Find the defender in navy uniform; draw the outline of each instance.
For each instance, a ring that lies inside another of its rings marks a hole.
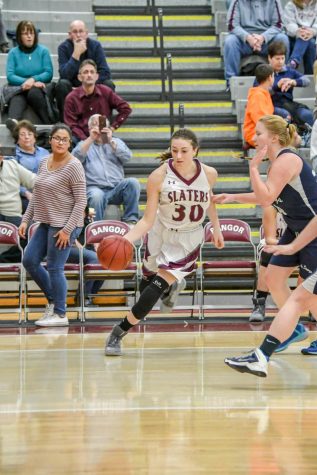
[[[121,341],[128,331],[149,313],[158,300],[162,299],[164,307],[172,308],[178,294],[184,287],[184,278],[192,272],[199,254],[199,249],[203,239],[203,223],[207,213],[213,225],[214,231],[214,243],[217,248],[222,248],[224,244],[215,205],[211,202],[212,190],[217,178],[217,173],[215,169],[199,162],[196,157],[199,150],[198,139],[190,129],[180,129],[173,134],[169,151],[164,153],[159,157],[164,163],[149,176],[147,187],[147,203],[145,212],[143,217],[125,237],[131,242],[137,241],[149,232],[143,268],[143,279],[140,285],[141,294],[139,300],[120,324],[115,326],[106,342],[105,354],[111,356],[121,356]]]
[[[298,233],[303,230],[312,218],[317,215],[317,185],[315,173],[292,148],[288,148],[296,131],[295,126],[289,124],[283,119],[278,116],[265,116],[258,121],[256,132],[257,153],[250,163],[250,177],[254,192],[249,194],[219,195],[214,198],[215,202],[227,203],[233,201],[258,204],[262,206],[268,206],[272,204],[282,214],[287,227],[279,243],[286,244],[292,242]],[[267,284],[275,302],[280,309],[290,296],[291,292],[287,284],[287,280],[295,267],[299,265],[299,274],[304,279],[312,275],[317,269],[317,237],[301,251],[293,255],[283,255],[273,256],[267,270]],[[226,359],[225,362],[231,367],[241,372],[249,372],[263,377],[267,375],[267,361],[276,349],[289,338],[288,342],[303,340],[307,335],[305,328],[297,327],[291,336],[293,328],[289,325],[289,332],[277,330],[274,321],[268,335],[260,347],[247,356]],[[266,182],[262,181],[258,168],[265,156],[270,159],[270,167]],[[317,301],[314,308],[314,303],[310,309],[316,315]]]

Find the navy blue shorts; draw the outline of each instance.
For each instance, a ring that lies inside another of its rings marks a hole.
[[[300,251],[292,255],[284,255],[272,256],[269,263],[270,264],[282,267],[299,267],[299,275],[304,279],[311,276],[317,269],[317,238],[312,241]],[[278,244],[287,244],[291,242],[295,239],[297,234],[288,228],[287,227]]]

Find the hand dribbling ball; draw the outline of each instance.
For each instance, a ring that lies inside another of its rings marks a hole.
[[[112,235],[106,237],[102,239],[97,250],[97,256],[100,263],[103,268],[116,271],[126,269],[131,262],[133,257],[133,246],[128,240],[121,236],[117,235]]]

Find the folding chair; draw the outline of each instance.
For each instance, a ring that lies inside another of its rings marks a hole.
[[[201,269],[200,282],[202,315],[204,316],[204,310],[208,309],[223,308],[230,308],[230,305],[209,305],[205,304],[205,298],[207,294],[254,294],[257,278],[257,272],[256,249],[251,236],[251,230],[249,224],[239,219],[221,219],[219,220],[225,243],[225,248],[221,251],[216,249],[212,250],[211,245],[213,238],[213,228],[211,223],[206,224],[204,231],[204,241],[201,247],[200,252]],[[209,254],[205,251],[209,250]]]
[[[187,295],[191,295],[191,303],[187,305],[176,305],[173,307],[173,311],[188,310],[191,312],[190,315],[192,318],[195,310],[197,310],[199,320],[201,317],[201,306],[198,299],[199,284],[198,273],[198,265],[196,262],[193,271],[185,278],[186,282],[186,287],[180,294],[179,299]],[[141,264],[141,278],[142,276],[142,263],[143,259],[147,252],[147,246],[148,234],[143,239],[139,248],[139,261]],[[158,306],[155,306],[152,310],[156,311],[160,310]]]
[[[19,314],[19,323],[22,323],[23,301],[23,295],[24,283],[23,276],[24,276],[22,264],[23,254],[23,250],[20,244],[20,240],[17,226],[8,222],[0,221],[0,247],[7,246],[17,246],[21,253],[21,260],[17,263],[0,263],[0,280],[5,290],[0,292],[0,300],[3,302],[8,300],[15,303],[18,299],[18,305],[14,305],[3,304],[0,308],[0,313],[4,314],[11,313]],[[11,284],[15,282],[18,283],[18,290],[11,290]]]
[[[116,311],[121,311],[130,309],[129,302],[125,305],[102,305],[91,308],[85,306],[85,298],[84,291],[86,280],[106,280],[111,287],[106,289],[102,292],[98,293],[98,297],[113,298],[127,298],[132,296],[133,302],[135,303],[139,285],[139,267],[137,247],[133,245],[134,253],[133,261],[126,269],[117,271],[104,269],[100,264],[83,264],[83,250],[81,253],[82,271],[81,299],[83,311],[82,317],[84,322],[87,312]],[[123,236],[128,233],[130,229],[129,225],[123,222],[115,220],[101,220],[89,224],[85,230],[84,249],[86,246],[100,243],[102,239],[108,236],[113,235]],[[121,288],[114,288],[115,281],[120,281]],[[95,297],[95,295],[91,294],[87,297]]]
[[[29,319],[28,318],[28,314],[31,310],[35,313],[41,312],[43,309],[43,303],[41,307],[31,306],[27,303],[30,298],[43,299],[43,294],[36,290],[29,290],[28,282],[33,282],[30,276],[26,273],[25,278],[26,303],[25,308],[25,320]],[[76,288],[79,283],[80,289],[80,295],[81,293],[81,285],[82,281],[81,277],[80,252],[79,253],[79,263],[65,263],[64,270],[65,276],[68,281],[76,281]],[[82,308],[81,301],[79,306],[77,305],[75,300],[75,305],[71,306],[67,305],[67,310],[75,312],[78,314],[78,319],[82,319]],[[38,227],[40,223],[36,222],[36,223],[31,224],[28,230],[28,240],[30,240]],[[46,268],[46,263],[45,261],[41,264]]]

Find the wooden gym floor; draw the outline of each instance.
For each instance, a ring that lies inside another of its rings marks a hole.
[[[303,357],[299,349],[317,336],[315,324],[306,324],[312,331],[308,341],[295,344],[283,353],[274,357],[267,380],[237,373],[224,365],[223,357],[239,354],[257,345],[263,339],[264,331],[252,331],[248,323],[238,322],[230,324],[212,323],[189,324],[184,321],[173,324],[143,325],[128,335],[124,341],[124,356],[117,358],[105,358],[103,352],[105,337],[112,327],[94,325],[55,329],[37,329],[33,326],[0,328],[0,475],[73,475],[87,474],[136,475],[187,475],[191,474],[240,475],[317,475],[317,357]]]

